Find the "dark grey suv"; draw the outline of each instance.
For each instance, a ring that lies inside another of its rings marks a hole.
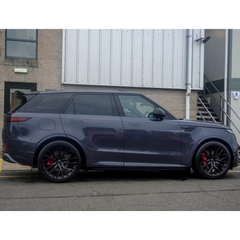
[[[49,180],[55,182],[64,182],[76,176],[80,169],[87,170],[93,169],[112,170],[169,170],[184,169],[189,171],[191,167],[201,177],[212,179],[224,176],[228,170],[238,165],[238,147],[235,136],[228,127],[218,124],[187,120],[179,120],[160,106],[143,95],[135,93],[118,91],[113,92],[99,91],[92,92],[82,91],[49,91],[45,92],[17,92],[17,97],[21,99],[21,104],[5,115],[3,134],[3,160],[13,163],[38,167],[39,171]]]

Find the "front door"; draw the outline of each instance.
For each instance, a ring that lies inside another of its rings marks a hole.
[[[118,94],[116,99],[121,107],[123,114],[122,118],[124,130],[125,146],[124,167],[134,167],[138,168],[141,167],[173,167],[181,164],[181,137],[179,123],[167,116],[163,119],[153,118],[151,114],[156,106],[152,102],[140,95]]]

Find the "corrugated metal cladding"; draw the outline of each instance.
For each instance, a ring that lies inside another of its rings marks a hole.
[[[183,29],[172,30],[162,29],[158,30],[154,29],[138,30],[121,30],[113,29],[111,30],[63,30],[63,66],[62,83],[67,84],[99,85],[108,86],[120,86],[133,87],[168,88],[185,89],[187,77],[187,37],[188,31]],[[192,88],[200,90],[203,86],[203,44],[194,40],[204,36],[204,30],[193,30]]]

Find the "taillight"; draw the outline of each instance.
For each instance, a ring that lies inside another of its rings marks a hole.
[[[22,117],[6,117],[5,120],[7,122],[23,122],[28,120],[30,118]]]

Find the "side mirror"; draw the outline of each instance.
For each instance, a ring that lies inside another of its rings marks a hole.
[[[166,116],[165,111],[160,108],[155,108],[152,114],[157,117],[161,117],[162,118]]]

